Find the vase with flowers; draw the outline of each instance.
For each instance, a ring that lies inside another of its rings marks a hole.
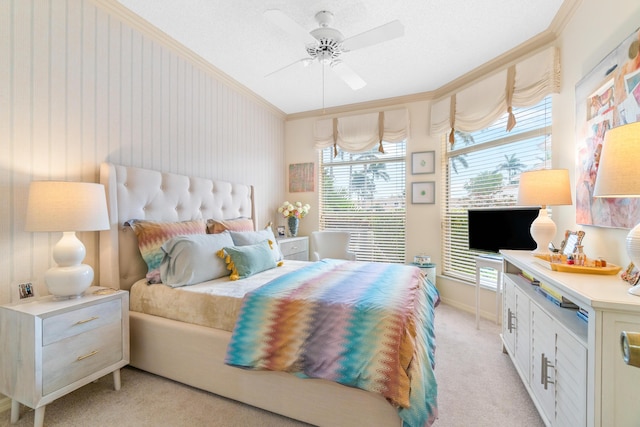
[[[289,237],[296,237],[298,232],[299,220],[308,214],[310,207],[308,204],[303,204],[300,202],[288,203],[290,202],[286,201],[278,208],[278,211],[283,217],[287,219],[287,222],[289,230]]]

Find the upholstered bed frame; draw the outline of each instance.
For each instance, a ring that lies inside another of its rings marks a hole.
[[[395,409],[382,396],[323,380],[303,379],[281,372],[252,371],[226,366],[223,361],[231,333],[223,331],[130,311],[131,366],[204,390],[315,425],[332,426],[401,426],[402,422]],[[235,184],[104,163],[100,169],[100,181],[106,187],[111,229],[100,233],[100,285],[129,290],[133,283],[145,276],[146,266],[140,255],[135,234],[123,224],[130,219],[146,219],[162,221],[179,221],[201,218],[229,219],[242,216],[253,218],[256,223],[252,186]]]

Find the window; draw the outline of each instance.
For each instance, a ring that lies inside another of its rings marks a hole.
[[[521,173],[528,170],[550,167],[551,139],[551,97],[546,97],[543,101],[532,107],[512,109],[518,122],[510,132],[506,132],[507,113],[486,129],[470,133],[456,131],[453,146],[445,138],[443,150],[446,154],[443,159],[443,169],[446,173],[443,179],[443,192],[445,196],[443,206],[442,248],[443,274],[452,277],[472,282],[476,281],[474,257],[482,254],[468,249],[467,220],[467,212],[468,208],[516,206],[519,178]],[[481,284],[495,287],[495,270],[482,270]]]
[[[378,146],[368,151],[359,153],[350,153],[340,150],[335,158],[332,146],[320,151],[320,230],[346,230],[351,232],[350,250],[355,252],[359,261],[369,261],[405,263],[405,227],[406,223],[405,204],[405,170],[406,142],[394,143],[383,142],[384,154],[378,151]]]

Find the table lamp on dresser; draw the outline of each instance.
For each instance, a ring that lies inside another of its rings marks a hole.
[[[556,233],[557,227],[547,212],[547,206],[558,205],[572,205],[569,173],[567,169],[543,169],[523,172],[520,177],[518,193],[518,206],[541,206],[538,217],[532,223],[530,228],[531,236],[538,246],[532,253],[537,254],[549,254],[549,245]]]
[[[640,157],[640,122],[635,122],[610,129],[606,132],[600,157],[594,190],[594,197],[613,198],[623,198],[640,197],[640,168],[638,164]],[[626,237],[626,249],[631,262],[636,266],[640,268],[640,224],[633,227]],[[640,296],[640,284],[629,288],[629,293]]]
[[[76,182],[52,181],[34,181],[30,183],[25,230],[35,232],[63,232],[62,237],[53,248],[53,258],[57,265],[49,269],[45,274],[45,280],[49,293],[57,297],[72,297],[81,295],[93,283],[94,273],[92,267],[82,262],[86,254],[85,246],[76,236],[75,231],[95,231],[109,229],[109,224],[105,190],[103,184]]]

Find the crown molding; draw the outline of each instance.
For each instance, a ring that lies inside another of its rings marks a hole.
[[[574,14],[579,6],[582,4],[582,0],[564,0],[562,4],[548,28],[548,30],[552,32],[557,36],[559,36],[563,30],[564,30],[570,19]]]

